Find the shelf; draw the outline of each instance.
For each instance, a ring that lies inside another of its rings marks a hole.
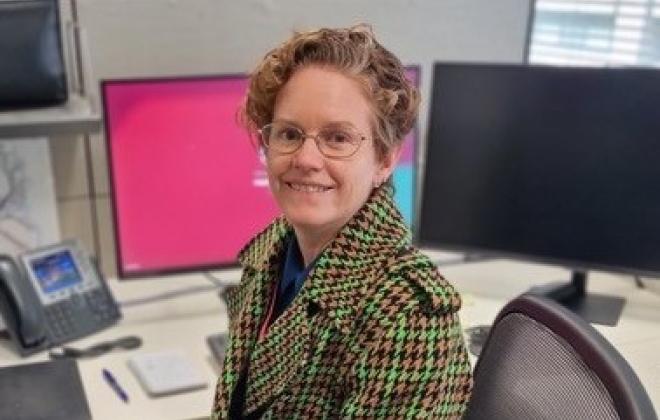
[[[94,132],[99,130],[101,123],[100,115],[94,111],[88,98],[72,94],[65,104],[58,106],[26,110],[0,112],[0,140],[4,138],[13,138],[47,136],[66,134],[76,134]]]

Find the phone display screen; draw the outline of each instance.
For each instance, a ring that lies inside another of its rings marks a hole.
[[[63,250],[49,255],[31,260],[31,266],[37,280],[41,288],[44,293],[53,293],[65,289],[82,282],[82,278],[71,253],[67,250]]]

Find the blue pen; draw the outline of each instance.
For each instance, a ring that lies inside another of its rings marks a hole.
[[[102,371],[104,379],[117,394],[125,403],[128,403],[129,397],[128,399],[128,394],[124,391],[115,378],[105,367]]]

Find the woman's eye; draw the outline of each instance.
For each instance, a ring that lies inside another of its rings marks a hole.
[[[328,132],[326,136],[325,137],[329,142],[335,144],[350,143],[351,141],[351,136],[347,133],[340,131],[331,131],[333,132]]]
[[[288,127],[290,128],[284,128],[279,132],[278,136],[281,140],[290,141],[296,141],[300,138],[300,134],[297,129],[292,128]]]

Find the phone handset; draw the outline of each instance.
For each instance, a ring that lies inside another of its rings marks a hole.
[[[42,315],[38,309],[38,304],[33,292],[26,288],[25,280],[12,258],[6,255],[0,255],[0,309],[12,339],[17,340],[23,348],[33,348],[42,346],[46,339],[46,331],[44,327]]]

